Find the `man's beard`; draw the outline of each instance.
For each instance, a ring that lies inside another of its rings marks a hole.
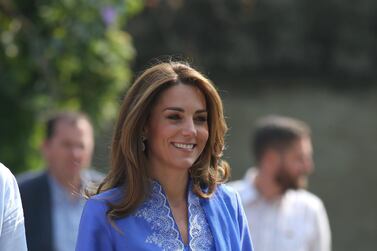
[[[290,189],[297,190],[297,189],[306,188],[307,186],[307,175],[302,174],[296,177],[289,173],[286,169],[287,169],[285,164],[281,163],[279,170],[275,177],[276,182],[279,184],[282,189],[283,193]]]

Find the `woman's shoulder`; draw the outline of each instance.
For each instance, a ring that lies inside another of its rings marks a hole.
[[[102,211],[106,212],[110,206],[107,205],[118,202],[121,198],[122,194],[122,189],[118,187],[117,187],[105,191],[90,197],[86,203],[86,208],[90,208],[86,210],[90,210]]]
[[[236,206],[238,203],[239,197],[238,199],[238,194],[234,188],[226,184],[219,184],[214,195],[216,199],[224,201],[226,204],[230,204],[234,206]]]
[[[103,200],[111,202],[115,202],[115,201],[120,199],[122,192],[122,191],[121,187],[117,187],[104,191],[100,193],[90,197],[90,199],[97,200]]]
[[[219,196],[227,197],[231,198],[235,198],[237,195],[237,194],[236,190],[232,187],[226,184],[219,184],[217,187],[216,194]]]
[[[110,250],[111,243],[112,237],[112,229],[111,227],[112,223],[107,214],[109,208],[109,204],[116,202],[119,197],[121,189],[117,188],[113,188],[100,193],[91,197],[86,201],[84,209],[81,216],[79,232],[78,239],[78,243],[75,250]]]

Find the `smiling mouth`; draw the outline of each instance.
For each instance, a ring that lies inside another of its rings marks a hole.
[[[177,143],[173,143],[174,146],[179,149],[184,149],[189,150],[193,149],[196,145],[197,144],[189,144]]]

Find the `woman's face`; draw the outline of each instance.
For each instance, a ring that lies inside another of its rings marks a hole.
[[[178,84],[164,91],[158,99],[156,104],[152,110],[146,128],[148,159],[150,166],[155,170],[162,170],[167,168],[186,171],[191,167],[201,154],[205,146],[208,139],[208,129],[207,118],[208,114],[207,110],[205,97],[201,91],[196,87],[190,85]]]

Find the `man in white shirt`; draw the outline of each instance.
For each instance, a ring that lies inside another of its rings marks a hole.
[[[23,211],[21,201],[20,195],[16,180],[12,173],[4,165],[0,163],[0,251],[27,251],[25,232]]]
[[[307,185],[307,177],[313,171],[312,148],[309,127],[303,122],[292,118],[277,116],[269,116],[259,120],[253,138],[253,149],[257,166],[248,170],[244,179],[230,183],[240,194],[249,223],[252,238],[255,250],[262,251],[331,251],[331,234],[327,215],[323,203],[318,197],[304,189]]]

